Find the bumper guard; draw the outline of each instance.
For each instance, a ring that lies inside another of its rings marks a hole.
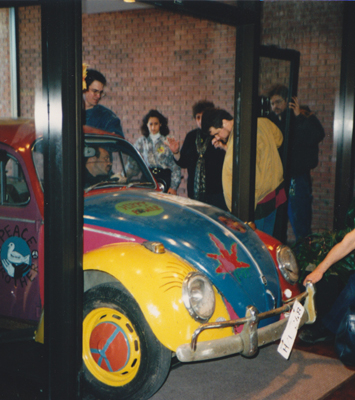
[[[288,318],[283,319],[264,327],[258,329],[258,324],[260,320],[265,319],[291,311],[295,301],[304,302],[305,311],[302,318],[299,326],[313,323],[316,319],[316,314],[314,300],[315,288],[311,283],[307,283],[306,287],[306,291],[288,301],[281,307],[262,313],[258,313],[257,309],[253,306],[247,307],[246,314],[244,318],[226,321],[207,323],[202,324],[195,331],[192,336],[191,343],[179,346],[176,352],[177,358],[182,362],[188,362],[206,360],[217,358],[239,353],[247,357],[251,357],[255,355],[259,347],[278,340],[281,336],[287,324]],[[239,326],[244,325],[242,332],[239,334],[225,338],[212,341],[197,343],[198,337],[204,330]]]

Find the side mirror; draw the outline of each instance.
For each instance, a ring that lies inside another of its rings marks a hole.
[[[165,181],[161,179],[157,179],[158,188],[162,191],[162,192],[167,193],[167,186]]]

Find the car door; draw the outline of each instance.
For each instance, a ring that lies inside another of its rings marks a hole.
[[[39,280],[39,257],[40,233],[43,229],[41,216],[31,185],[28,173],[20,152],[16,152],[8,146],[0,144],[0,258],[1,262],[0,277],[0,316],[36,321],[40,318],[41,306]]]

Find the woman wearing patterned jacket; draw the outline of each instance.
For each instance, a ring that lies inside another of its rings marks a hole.
[[[150,110],[148,114],[143,118],[143,122],[141,127],[142,137],[138,139],[134,145],[141,154],[153,174],[158,181],[161,180],[165,182],[167,187],[166,191],[170,194],[176,194],[181,181],[181,171],[179,166],[175,163],[173,154],[166,143],[166,137],[169,133],[168,123],[168,119],[156,110]]]

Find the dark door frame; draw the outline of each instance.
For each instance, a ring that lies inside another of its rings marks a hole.
[[[355,136],[354,138],[355,103],[354,99],[355,95],[355,40],[354,42],[355,28],[354,22],[355,14],[355,4],[352,2],[344,2],[343,33],[340,86],[339,99],[335,107],[334,120],[334,146],[336,150],[336,168],[333,229],[338,230],[346,228],[346,215],[349,207],[354,197],[354,178],[355,156]]]
[[[260,46],[260,57],[262,57],[286,61],[290,61],[290,72],[289,76],[288,97],[288,101],[291,101],[293,96],[297,96],[299,74],[300,58],[300,52],[295,50],[288,49],[284,49],[273,46]],[[289,135],[290,117],[290,109],[287,109],[286,124],[284,142],[283,164],[284,170],[284,174],[287,175],[287,168]]]
[[[83,139],[82,128],[82,47],[81,27],[82,21],[81,0],[67,0],[59,2],[48,0],[43,0],[42,8],[43,96],[48,106],[48,128],[44,133],[44,167],[45,207],[44,211],[45,251],[45,318],[44,323],[46,360],[48,365],[47,398],[58,400],[66,398],[81,399],[79,379],[82,362],[82,304],[83,282],[82,262],[83,254],[83,193],[81,180]]]
[[[234,133],[233,166],[232,203],[232,214],[245,221],[254,221],[254,216],[256,159],[258,92],[259,58],[258,54],[260,43],[260,25],[256,20],[254,24],[243,25],[237,27],[235,80]]]
[[[293,96],[297,96],[299,72],[300,60],[300,52],[290,49],[284,49],[273,46],[260,46],[260,57],[268,58],[286,61],[290,61],[290,69],[288,91],[288,102],[291,102]],[[287,203],[278,208],[274,232],[275,237],[284,243],[286,243],[287,237],[287,225],[288,221],[287,208]],[[286,115],[285,132],[284,134],[282,159],[284,172],[284,178],[289,176],[288,170],[289,170],[288,162],[290,150],[289,145],[290,113],[290,109],[287,107]],[[289,185],[289,181],[285,178],[285,187],[286,193],[288,193]]]
[[[72,0],[56,1],[51,0],[27,1],[0,1],[1,8],[32,6],[41,6],[42,36],[43,107],[40,111],[47,120],[43,130],[44,156],[45,249],[44,254],[46,266],[45,287],[44,353],[36,347],[36,352],[32,348],[32,341],[26,344],[27,351],[14,352],[13,363],[19,366],[27,364],[29,376],[37,375],[40,386],[45,390],[45,398],[53,400],[72,399],[81,399],[80,380],[80,372],[82,364],[82,304],[83,282],[82,264],[83,250],[82,242],[83,228],[83,195],[81,181],[82,157],[82,97],[81,0]],[[14,346],[8,345],[8,350],[21,348],[18,340]],[[21,368],[17,368],[18,372],[25,373]]]

